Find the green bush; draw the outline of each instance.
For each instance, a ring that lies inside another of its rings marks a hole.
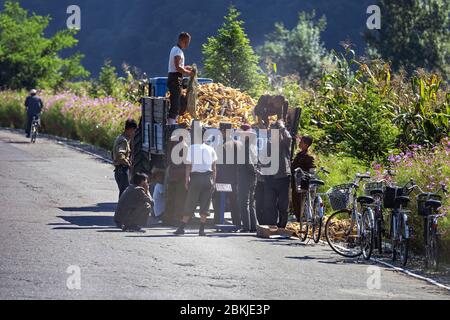
[[[383,178],[383,171],[388,168],[393,169],[396,173],[395,180],[398,185],[403,185],[412,179],[426,192],[434,192],[442,184],[449,186],[450,182],[450,142],[449,137],[446,137],[436,146],[432,148],[416,145],[412,145],[410,150],[389,157],[389,164],[385,166],[380,164],[374,164],[374,172],[378,178]],[[417,191],[410,196],[414,200],[411,204],[412,213],[409,218],[414,230],[414,235],[412,239],[412,243],[413,249],[417,252],[422,252],[424,247],[423,236],[423,218],[418,215],[416,205],[415,197]],[[443,247],[441,251],[447,261],[450,261],[450,220],[448,216],[439,220],[439,229]],[[444,196],[441,212],[446,213],[450,213],[450,199]]]
[[[24,128],[26,120],[26,112],[24,104],[25,100],[25,95],[22,93],[17,93],[9,91],[0,91],[0,126],[4,127],[13,128]]]

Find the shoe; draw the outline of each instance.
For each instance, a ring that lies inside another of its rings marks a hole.
[[[26,138],[30,138],[31,136],[30,135],[26,135]]]
[[[123,226],[122,231],[126,232],[130,232],[145,233],[145,231],[141,228],[138,226]]]
[[[179,228],[173,233],[176,235],[184,235],[185,233],[185,232],[184,228]]]
[[[199,230],[199,236],[204,236],[202,237],[206,236],[206,234],[204,230]]]

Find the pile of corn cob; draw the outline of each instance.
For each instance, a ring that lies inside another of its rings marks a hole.
[[[349,230],[350,225],[351,221],[350,219],[334,219],[330,224],[330,230],[329,235],[333,237],[332,241],[337,241],[344,240],[346,237],[345,233]],[[304,232],[304,228],[303,231],[300,226],[300,223],[296,222],[289,222],[285,229],[293,231],[295,236],[301,237]],[[328,221],[324,218],[322,226],[324,232],[326,222]],[[312,228],[308,229],[309,237],[312,237]],[[325,234],[323,231],[321,236],[322,240],[325,240]],[[350,237],[354,236],[354,232],[356,235],[356,227],[353,231],[350,236]]]
[[[216,83],[204,84],[198,87],[198,98],[196,110],[197,118],[204,126],[213,127],[219,127],[220,122],[230,122],[236,128],[245,123],[254,124],[253,109],[256,104],[255,100],[246,94],[238,90]],[[183,123],[189,126],[193,119],[192,115],[187,112],[180,116],[178,121],[179,125]]]

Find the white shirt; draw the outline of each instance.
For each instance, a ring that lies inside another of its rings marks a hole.
[[[212,172],[212,164],[218,160],[216,152],[212,147],[205,144],[196,144],[189,146],[187,155],[186,160],[187,163],[192,165],[192,169],[191,172],[205,173],[206,172]]]
[[[154,188],[153,194],[154,206],[154,212],[156,217],[159,217],[165,210],[164,188],[164,184],[157,183]]]
[[[171,49],[169,58],[168,71],[169,73],[173,73],[178,72],[177,69],[175,65],[175,58],[176,56],[180,56],[181,57],[179,65],[180,67],[184,67],[185,59],[183,51],[177,46],[175,46]]]

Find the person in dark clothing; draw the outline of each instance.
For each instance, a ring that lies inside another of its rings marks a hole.
[[[34,116],[39,117],[41,112],[43,108],[43,103],[40,97],[37,96],[37,92],[34,88],[30,91],[30,95],[26,98],[25,103],[26,111],[27,115],[26,128],[25,126],[26,137],[29,138],[30,136],[31,127]]]
[[[123,231],[142,232],[142,227],[146,225],[148,219],[152,212],[154,203],[149,191],[148,176],[142,173],[136,173],[132,180],[132,184],[128,186],[120,198],[115,212],[114,219],[117,226],[122,228]]]
[[[280,228],[285,228],[288,220],[289,194],[289,190],[291,178],[290,150],[292,138],[286,129],[282,120],[279,120],[271,126],[271,130],[274,129],[279,130],[279,167],[277,173],[264,176],[264,223],[271,225],[276,225]]]
[[[238,173],[237,168],[237,145],[234,140],[230,139],[223,144],[223,163],[217,164],[217,172],[216,183],[221,184],[230,184],[233,191],[226,194],[226,204],[225,208],[229,208],[231,212],[232,222],[236,227],[241,227],[241,219],[237,197],[238,195],[238,184],[237,177]],[[220,224],[220,210],[221,196],[219,192],[214,192],[213,198],[214,218],[214,224]],[[227,149],[231,151],[234,147],[234,158],[232,159],[232,163],[226,163],[227,157]],[[223,125],[221,130],[224,140],[226,136],[226,129]]]
[[[256,219],[255,206],[256,171],[257,156],[256,153],[256,133],[249,131],[251,127],[248,125],[241,126],[242,133],[240,136],[241,139],[237,142],[238,148],[237,147],[238,156],[244,156],[244,160],[243,163],[238,162],[237,169],[237,188],[238,194],[237,198],[239,206],[239,210],[242,221],[242,232],[255,232],[257,223]]]
[[[300,151],[293,160],[291,170],[293,173],[298,168],[299,168],[308,173],[310,170],[315,168],[314,157],[308,153],[309,149],[313,142],[313,137],[308,136],[301,137],[299,145]],[[305,193],[297,193],[295,185],[295,179],[292,179],[292,204],[294,213],[298,221],[300,221],[300,217],[302,213],[302,208],[304,207]]]
[[[114,143],[112,152],[112,156],[113,164],[115,167],[114,173],[116,182],[118,186],[119,190],[119,198],[128,186],[129,182],[128,172],[131,165],[131,150],[130,141],[133,137],[137,128],[137,124],[135,120],[128,119],[125,124],[125,129],[123,133],[117,137]]]
[[[172,157],[167,157],[167,168],[166,183],[167,187],[166,198],[166,211],[162,219],[164,224],[174,226],[181,220],[184,212],[184,204],[186,200],[185,178],[186,166],[184,163],[176,164],[172,161]],[[173,147],[179,143],[183,143],[187,151],[187,143],[180,141],[176,142],[170,141],[168,144],[168,154],[171,154]]]
[[[168,80],[167,84],[170,95],[170,108],[168,116],[168,124],[171,125],[175,124],[180,113],[181,103],[182,89],[183,75],[191,75],[192,71],[192,67],[188,66],[185,66],[185,58],[183,50],[189,46],[192,37],[187,32],[182,32],[179,36],[177,45],[172,48],[170,52],[168,68]]]

